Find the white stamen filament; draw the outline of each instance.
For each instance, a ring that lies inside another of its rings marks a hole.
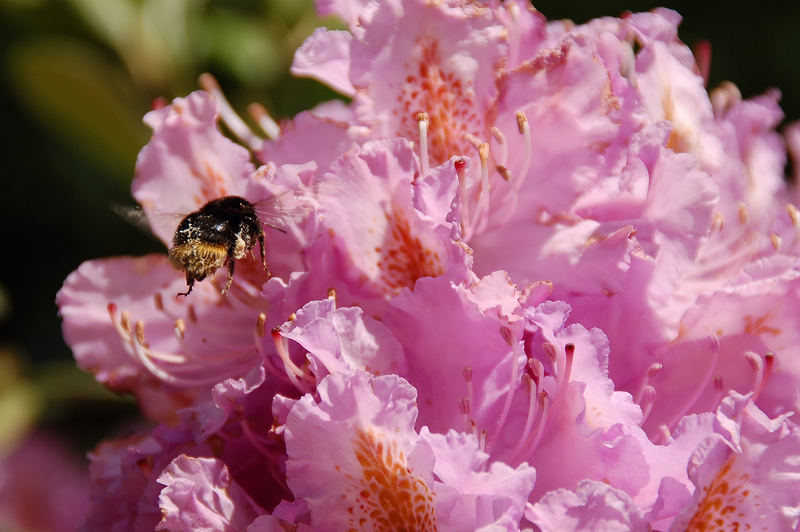
[[[253,132],[235,111],[225,96],[215,78],[210,73],[203,73],[199,79],[199,83],[202,88],[213,95],[217,102],[221,119],[236,137],[253,151],[259,151],[263,145],[263,139],[254,134]]]
[[[454,165],[457,175],[459,183],[458,193],[461,210],[461,228],[462,236],[470,233],[470,226],[469,222],[470,218],[469,213],[469,203],[467,195],[466,180],[466,160],[462,158],[454,160]]]
[[[650,384],[650,383],[655,376],[664,366],[660,363],[657,362],[650,365],[645,373],[643,380],[639,388],[638,392],[634,395],[634,401],[639,404],[641,399],[644,391]]]
[[[536,400],[539,394],[539,390],[536,381],[527,374],[523,374],[522,381],[528,392],[529,401],[525,424],[514,448],[510,454],[510,458],[506,463],[514,464],[523,448],[523,445],[529,437],[534,421],[536,418],[538,401]]]
[[[532,137],[529,123],[524,112],[517,110],[516,115],[519,133],[523,136],[524,155],[523,162],[520,168],[519,178],[517,180],[515,184],[515,190],[519,191],[524,182],[527,177],[532,157]]]
[[[672,417],[665,423],[669,428],[679,421],[695,404],[708,384],[713,381],[713,375],[718,362],[720,352],[718,340],[715,334],[709,337],[711,344],[711,351],[712,357],[705,372],[698,383],[694,387],[693,391],[687,398],[683,405],[674,411]],[[716,344],[716,350],[714,347],[715,338],[717,339]]]
[[[641,423],[645,422],[649,416],[653,408],[655,402],[656,394],[655,387],[648,385],[643,389],[639,399],[637,402],[642,410],[642,419]]]
[[[429,117],[427,113],[422,112],[417,115],[417,119],[419,131],[419,145],[421,168],[421,175],[426,176],[429,171],[428,137]]]
[[[279,125],[269,114],[264,106],[259,103],[251,103],[247,108],[249,114],[269,139],[278,139],[280,136],[281,130]]]
[[[476,210],[473,225],[475,233],[479,233],[485,230],[489,219],[490,194],[489,175],[488,163],[489,155],[489,143],[482,143],[479,148],[479,154],[481,167],[479,191]]]
[[[509,413],[513,397],[516,395],[519,383],[519,359],[524,357],[523,351],[520,342],[516,342],[512,340],[511,363],[511,373],[508,390],[506,394],[504,405],[493,432],[493,437],[489,440],[486,452],[490,454],[494,445],[497,441],[503,429]],[[510,329],[508,334],[510,335]]]
[[[280,334],[280,329],[273,329],[272,336],[277,352],[283,363],[287,376],[295,387],[303,393],[309,393],[313,391],[314,387],[314,379],[294,363],[291,359],[288,347],[288,340]]]

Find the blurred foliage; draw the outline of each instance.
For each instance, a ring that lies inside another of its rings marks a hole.
[[[0,200],[5,253],[0,265],[0,452],[35,424],[70,436],[77,449],[89,449],[104,435],[135,417],[136,405],[101,389],[89,375],[77,370],[62,339],[53,299],[64,278],[83,260],[112,255],[163,252],[163,246],[117,218],[108,207],[110,203],[131,204],[129,190],[137,152],[146,143],[150,133],[141,121],[155,97],[170,99],[196,90],[199,73],[213,72],[236,108],[244,109],[249,102],[262,102],[276,119],[290,116],[336,95],[314,81],[291,78],[288,71],[295,50],[316,26],[337,24],[316,17],[308,0],[0,0],[0,117],[0,157],[4,161],[3,190]],[[800,3],[763,2],[757,6],[716,1],[702,2],[683,0],[662,2],[685,15],[680,35],[689,45],[702,38],[712,42],[711,87],[728,78],[737,84],[748,97],[778,86],[784,93],[783,106],[790,120],[800,117],[800,69],[795,69]],[[581,23],[593,17],[652,9],[658,3],[644,0],[579,2],[544,0],[535,4],[548,18],[569,18]]]

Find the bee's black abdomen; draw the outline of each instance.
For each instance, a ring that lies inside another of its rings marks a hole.
[[[173,247],[170,251],[170,259],[175,266],[185,272],[191,289],[191,281],[201,280],[227,262],[229,271],[229,280],[223,292],[227,291],[233,276],[233,264],[235,260],[243,258],[258,242],[261,246],[262,263],[269,276],[264,259],[264,235],[260,220],[252,204],[245,199],[237,196],[225,196],[211,201],[185,217],[178,226],[173,238]]]

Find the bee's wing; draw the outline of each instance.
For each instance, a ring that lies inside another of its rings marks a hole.
[[[252,204],[255,210],[263,224],[281,231],[285,233],[290,224],[298,223],[312,212],[316,206],[311,195],[295,190],[288,190]]]
[[[173,214],[156,212],[152,212],[148,214],[139,206],[131,206],[115,204],[111,203],[110,207],[113,212],[132,225],[147,234],[169,239],[174,233],[183,216],[178,214]]]

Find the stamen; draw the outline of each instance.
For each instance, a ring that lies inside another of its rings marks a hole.
[[[552,343],[548,342],[542,342],[542,348],[545,353],[554,365],[558,357],[558,355],[555,347]]]
[[[458,195],[462,214],[461,219],[461,225],[462,235],[468,234],[470,230],[469,223],[470,218],[469,213],[469,204],[467,196],[466,184],[466,173],[467,161],[463,158],[459,158],[454,161],[454,167],[458,177],[459,185]]]
[[[159,311],[163,311],[164,309],[163,302],[163,298],[161,292],[156,292],[153,296],[155,308]]]
[[[755,402],[763,391],[766,384],[773,371],[775,357],[773,353],[767,353],[762,361],[761,357],[751,352],[745,354],[756,371],[755,380],[753,388],[753,393],[751,400]]]
[[[458,399],[458,404],[459,410],[462,415],[466,416],[468,422],[469,421],[470,411],[470,404],[469,399],[461,395]]]
[[[724,227],[724,214],[717,212],[713,214],[711,226],[711,231],[715,231],[720,232]]]
[[[539,399],[540,405],[539,409],[541,413],[537,425],[529,437],[529,438],[524,447],[526,452],[526,456],[530,457],[536,449],[542,438],[549,420],[552,401],[546,391],[542,391],[539,395]]]
[[[789,202],[786,206],[787,212],[794,226],[797,227],[800,220],[800,212],[796,206]]]
[[[639,405],[642,410],[642,424],[646,421],[650,414],[653,408],[655,400],[656,395],[656,391],[653,386],[648,385],[644,389],[638,402]]]
[[[744,355],[753,370],[753,385],[752,383],[753,395],[752,399],[754,402],[757,398],[756,395],[756,391],[761,385],[763,381],[764,371],[764,364],[760,356],[751,351],[747,351]]]
[[[736,85],[728,81],[724,81],[716,88],[710,92],[710,98],[714,115],[717,118],[722,118],[728,110],[738,104],[742,99],[741,93]]]
[[[253,151],[259,151],[263,145],[263,139],[255,135],[252,131],[238,115],[224,95],[216,79],[210,73],[203,73],[199,78],[199,83],[202,88],[214,96],[218,104],[220,117],[223,122],[238,139],[245,144]]]
[[[770,237],[772,245],[775,250],[775,251],[779,251],[782,243],[782,239],[778,234],[774,233],[772,233]]]
[[[419,131],[420,144],[419,148],[420,150],[421,172],[423,176],[428,174],[429,170],[428,139],[428,128],[430,123],[428,113],[422,112],[417,114],[417,119]]]
[[[516,117],[519,134],[523,136],[523,161],[520,167],[518,177],[514,180],[506,179],[512,186],[509,199],[504,209],[504,215],[498,222],[501,224],[506,223],[515,213],[519,197],[519,192],[528,174],[532,157],[532,138],[529,124],[525,113],[521,111],[516,111]]]
[[[528,173],[532,156],[532,139],[530,127],[525,113],[521,111],[516,111],[516,118],[519,132],[523,137],[524,154],[523,163],[520,168],[519,177],[515,185],[515,190],[519,190],[526,178]],[[516,199],[514,202],[514,207],[516,204]]]
[[[337,303],[337,299],[336,290],[333,288],[329,288],[327,293],[327,297],[328,299],[333,301],[334,305],[334,309],[335,308]]]
[[[280,328],[276,328],[271,331],[272,338],[276,348],[277,353],[283,362],[286,373],[293,385],[299,390],[304,393],[310,393],[313,389],[313,378],[307,374],[292,361],[288,349],[288,340],[280,334]]]
[[[184,340],[186,326],[184,319],[178,318],[174,324],[174,329],[173,329],[177,339],[180,341]]]
[[[512,346],[511,375],[507,392],[503,408],[494,429],[493,436],[489,442],[485,452],[490,454],[493,447],[497,441],[503,429],[511,408],[512,400],[516,393],[519,381],[519,358],[525,357],[517,341],[515,343],[511,337],[511,330],[507,327],[501,327],[500,331],[507,343]]]
[[[522,375],[522,381],[524,386],[528,392],[529,398],[527,414],[523,430],[519,437],[516,445],[510,455],[509,463],[515,463],[523,447],[524,443],[528,440],[537,412],[538,383],[531,376],[526,373]]]
[[[262,312],[258,314],[257,320],[256,331],[257,337],[262,338],[266,337],[266,314]]]
[[[496,170],[501,177],[505,182],[510,182],[510,181],[512,177],[511,171],[509,169],[502,165],[497,165]]]
[[[500,165],[506,165],[507,163],[508,148],[505,136],[499,128],[493,126],[490,129],[492,136],[496,142],[496,149],[494,150],[495,156],[495,161]]]
[[[675,410],[671,418],[666,422],[667,426],[672,426],[685,415],[698,400],[708,383],[713,380],[712,376],[718,362],[720,352],[719,345],[719,337],[713,334],[709,336],[709,340],[712,356],[707,367],[705,372],[697,384],[693,387],[693,391],[687,398],[683,405]]]
[[[484,142],[479,146],[479,154],[481,167],[480,180],[480,186],[478,198],[478,205],[475,214],[475,220],[474,225],[476,233],[483,232],[488,224],[489,214],[490,192],[488,163],[489,155],[489,144]]]
[[[748,222],[749,215],[747,207],[744,203],[740,202],[738,207],[739,219],[740,223],[744,225]]]
[[[287,375],[286,371],[280,369],[276,366],[272,357],[264,350],[263,340],[266,336],[266,315],[263,313],[259,313],[257,324],[255,329],[254,340],[257,352],[261,358],[266,372],[280,379],[291,386],[292,382]]]
[[[120,324],[121,328],[127,335],[131,336],[131,329],[129,321],[129,315],[127,311],[122,311],[120,318]]]
[[[467,391],[466,400],[466,404],[468,407],[473,403],[474,399],[473,374],[472,367],[467,366],[463,368],[462,373],[466,383]]]
[[[657,362],[650,365],[644,375],[643,380],[637,393],[634,397],[634,402],[641,404],[642,395],[647,387],[650,386],[651,381],[655,376],[664,366],[660,363]]]
[[[247,108],[249,114],[269,139],[276,139],[280,137],[281,130],[279,125],[269,114],[264,106],[259,103],[251,103]]]
[[[708,410],[714,410],[718,407],[722,400],[725,390],[724,381],[721,376],[718,375],[713,378],[713,385],[715,393],[715,398],[712,403],[712,407]]]
[[[670,442],[672,438],[670,429],[667,425],[663,424],[658,427],[656,432],[651,439],[652,442],[657,445],[665,445]]]

